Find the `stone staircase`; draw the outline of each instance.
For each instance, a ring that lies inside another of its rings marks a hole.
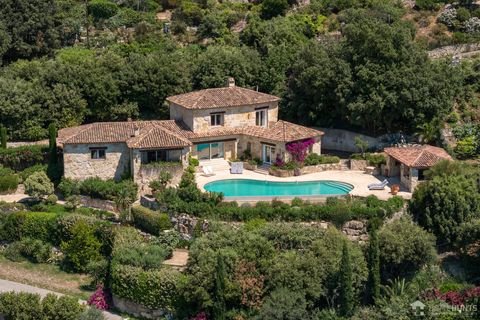
[[[341,159],[340,162],[341,166],[341,170],[343,171],[350,170],[350,160],[348,159]]]
[[[208,166],[212,167],[213,171],[214,172],[229,171],[230,169],[230,165],[228,161],[223,159],[214,159],[210,160],[201,160],[199,164],[200,167],[204,166]]]

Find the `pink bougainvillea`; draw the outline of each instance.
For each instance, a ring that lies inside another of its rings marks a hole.
[[[308,150],[315,142],[313,138],[309,138],[304,140],[292,142],[286,144],[286,149],[291,155],[293,160],[300,163],[303,163],[307,155]]]
[[[110,295],[108,291],[102,286],[104,285],[99,285],[96,290],[90,297],[87,302],[87,304],[93,306],[98,309],[101,310],[108,310],[110,306]]]
[[[205,312],[201,312],[197,314],[193,317],[189,319],[191,320],[206,320],[208,319],[206,314]]]

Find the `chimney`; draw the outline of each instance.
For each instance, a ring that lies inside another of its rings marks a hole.
[[[228,77],[226,83],[226,87],[235,87],[235,79],[232,77]]]
[[[136,137],[140,135],[140,129],[136,124],[134,127],[134,132],[132,137]]]

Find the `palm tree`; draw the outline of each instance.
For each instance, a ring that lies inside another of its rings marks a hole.
[[[131,208],[134,201],[131,194],[129,190],[121,188],[118,192],[114,199],[115,205],[116,203],[117,208],[121,213],[125,213],[125,221],[132,221]]]

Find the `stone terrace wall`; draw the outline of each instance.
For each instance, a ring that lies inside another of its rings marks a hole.
[[[361,138],[369,143],[369,147],[374,147],[381,143],[379,139],[350,131],[346,130],[339,129],[323,128],[318,129],[326,133],[322,137],[322,148],[329,150],[333,150],[347,152],[357,152],[359,151],[355,144],[355,137],[359,136]]]
[[[480,43],[471,43],[469,44],[461,44],[441,47],[428,52],[428,56],[433,59],[436,59],[448,56],[460,55],[461,56],[470,54],[480,50]]]

